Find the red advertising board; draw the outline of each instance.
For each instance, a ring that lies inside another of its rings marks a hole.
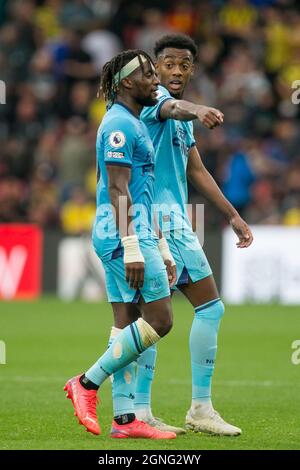
[[[36,225],[22,224],[0,224],[0,299],[8,300],[13,299],[33,299],[40,295],[41,288],[41,272],[42,250],[42,232]]]

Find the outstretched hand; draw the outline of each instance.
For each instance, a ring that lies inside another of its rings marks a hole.
[[[202,105],[199,105],[198,108],[197,116],[200,122],[206,127],[210,129],[212,129],[217,126],[222,124],[223,123],[224,115],[220,110]]]

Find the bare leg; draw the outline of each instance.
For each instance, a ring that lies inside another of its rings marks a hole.
[[[138,319],[141,315],[140,311],[137,305],[130,303],[125,303],[115,302],[111,304],[112,306],[114,318],[114,324],[116,328],[121,329],[125,328],[127,326]]]
[[[206,303],[219,297],[219,294],[213,277],[212,275],[205,278],[194,283],[189,278],[189,283],[184,285],[178,286],[180,290],[190,302],[194,308],[202,305]]]

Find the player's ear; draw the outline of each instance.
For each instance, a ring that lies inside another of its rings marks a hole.
[[[191,77],[193,77],[195,69],[195,65],[193,62],[191,69]]]
[[[132,81],[127,77],[123,79],[122,78],[121,82],[124,87],[124,88],[128,89],[132,89],[133,85]]]
[[[162,56],[158,56],[155,61],[154,63],[155,65],[156,72],[159,73],[159,70],[162,65],[163,61],[163,60]]]

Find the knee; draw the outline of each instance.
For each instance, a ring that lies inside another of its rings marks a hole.
[[[172,317],[168,317],[170,318],[165,318],[161,323],[159,328],[160,330],[160,332],[158,332],[159,336],[162,337],[169,333],[172,328],[173,324],[173,320]]]
[[[217,320],[218,318],[220,321],[223,316],[225,311],[225,307],[223,302],[220,298],[219,300],[215,305],[215,313]]]
[[[164,312],[161,312],[161,315],[154,320],[152,324],[152,326],[160,337],[162,337],[169,333],[173,325],[173,321],[172,312],[171,308],[166,308]]]
[[[213,304],[208,313],[208,318],[212,319],[213,320],[221,320],[221,319],[223,316],[225,311],[225,307],[224,304],[221,299],[217,299],[219,300]]]

